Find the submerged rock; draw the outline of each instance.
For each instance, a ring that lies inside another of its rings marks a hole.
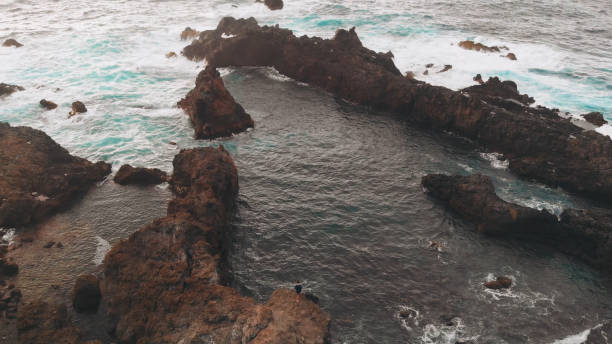
[[[40,101],[40,105],[44,108],[48,110],[51,110],[57,108],[57,104],[54,103],[54,102],[46,100],[47,99],[43,99]]]
[[[90,275],[82,275],[77,278],[72,293],[72,302],[75,309],[80,312],[96,312],[100,303],[101,297],[100,287],[98,278],[94,275],[88,274]]]
[[[75,115],[79,113],[83,113],[87,112],[87,109],[85,105],[80,101],[76,101],[72,103],[72,111],[69,113],[70,117]]]
[[[178,106],[182,108],[189,116],[194,127],[196,139],[212,139],[231,135],[242,132],[254,126],[253,121],[240,104],[236,103],[234,99],[225,87],[223,81],[218,72],[213,66],[207,66],[198,76],[196,80],[196,87],[189,92],[186,96],[178,102]]]
[[[399,113],[408,120],[441,130],[449,130],[473,140],[491,150],[502,152],[508,157],[510,170],[525,178],[536,179],[554,187],[561,186],[569,190],[612,201],[612,139],[595,132],[583,130],[556,115],[554,110],[525,106],[533,102],[529,96],[519,94],[510,82],[500,83],[504,93],[493,96],[488,88],[493,82],[479,90],[470,89],[455,91],[443,87],[433,86],[405,78],[394,65],[392,54],[377,53],[362,46],[354,30],[338,30],[334,38],[297,37],[289,30],[268,26],[259,26],[254,18],[236,19],[229,17],[222,19],[216,29],[202,32],[199,38],[183,49],[183,55],[194,60],[206,59],[211,66],[219,67],[240,66],[268,66],[293,79],[319,87],[339,97],[380,110]]]
[[[182,150],[173,160],[174,171],[171,184],[175,197],[168,205],[167,216],[153,221],[113,247],[106,256],[104,263],[104,278],[101,283],[103,297],[108,313],[113,333],[120,343],[193,343],[197,342],[234,343],[303,343],[322,344],[328,341],[329,315],[320,310],[316,304],[306,299],[296,303],[295,292],[285,289],[277,289],[266,304],[256,304],[253,299],[242,296],[235,290],[224,285],[227,273],[221,264],[231,243],[228,233],[238,191],[237,170],[230,156],[221,146],[217,150],[211,147]]]
[[[123,185],[134,184],[145,185],[149,185],[160,184],[167,181],[168,177],[166,173],[158,169],[142,168],[143,167],[135,168],[128,164],[121,166],[119,170],[116,174],[114,178],[115,183]]]
[[[0,169],[0,207],[0,227],[13,227],[27,225],[38,221],[70,205],[71,201],[84,195],[91,186],[100,181],[111,171],[110,165],[103,162],[92,163],[87,160],[70,155],[67,151],[55,142],[43,132],[27,127],[12,127],[8,124],[0,122]]]
[[[199,32],[189,27],[186,27],[182,32],[180,36],[181,40],[187,40],[195,38],[199,35]]]
[[[441,70],[437,73],[442,73],[447,71],[451,69],[452,69],[452,65],[445,65],[442,70]]]
[[[65,305],[58,303],[49,303],[41,301],[35,301],[27,303],[19,308],[17,319],[17,324],[18,342],[24,344],[46,344],[50,343],[73,344],[81,343],[79,330],[73,325],[69,314]]]
[[[587,114],[583,114],[582,117],[588,122],[596,126],[601,126],[608,123],[604,118],[602,113],[600,112],[592,112]]]
[[[18,48],[23,46],[24,45],[20,43],[14,39],[8,39],[4,41],[2,45],[5,47],[16,47]]]
[[[486,282],[484,284],[485,287],[489,289],[505,289],[510,288],[512,284],[512,280],[508,277],[502,276],[498,276],[495,280]]]
[[[9,95],[15,92],[24,90],[24,88],[20,86],[2,83],[0,83],[0,97],[3,96]]]

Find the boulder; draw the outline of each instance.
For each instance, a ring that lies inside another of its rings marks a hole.
[[[583,114],[582,116],[586,121],[596,126],[601,126],[608,123],[604,118],[602,113],[600,112],[589,112],[591,113]]]
[[[217,149],[209,147],[183,150],[174,158],[171,185],[175,198],[168,203],[167,217],[155,220],[112,247],[104,261],[104,279],[100,282],[113,334],[119,343],[193,343],[198,342],[231,343],[292,343],[325,344],[329,339],[329,315],[308,299],[295,303],[295,292],[285,289],[276,290],[266,304],[256,304],[253,299],[241,295],[235,290],[226,286],[228,272],[222,262],[231,244],[229,230],[238,190],[237,170],[229,154],[222,146]]]
[[[441,70],[437,73],[442,73],[447,71],[451,69],[452,69],[452,65],[445,65],[442,70]]]
[[[500,52],[502,48],[503,49],[506,47],[490,46],[490,47],[485,45],[481,43],[475,43],[474,41],[468,40],[464,40],[466,41],[462,41],[458,44],[461,48],[469,50],[481,51],[486,52]]]
[[[283,0],[263,0],[264,4],[271,10],[278,10],[282,9],[284,5]],[[256,0],[256,2],[263,2],[260,0]]]
[[[121,166],[119,170],[114,177],[114,181],[119,184],[124,185],[132,184],[145,185],[151,185],[160,184],[167,181],[168,177],[166,173],[158,169],[143,168],[141,167],[135,168],[128,164]]]
[[[515,54],[513,53],[509,53],[506,55],[504,56],[507,57],[509,59],[514,61],[518,59],[517,58]]]
[[[77,278],[72,293],[72,302],[75,309],[80,312],[96,312],[100,303],[101,297],[100,287],[98,278],[94,275],[88,274],[90,275],[82,275]]]
[[[186,96],[178,102],[178,106],[182,108],[189,116],[194,127],[196,139],[211,139],[228,136],[241,132],[253,127],[254,123],[249,114],[247,114],[241,105],[237,103],[225,87],[223,81],[218,72],[213,66],[207,66],[198,76],[196,80],[196,86]]]
[[[2,45],[5,47],[14,47],[18,48],[23,46],[24,45],[20,43],[14,39],[8,39],[4,41]]]
[[[22,91],[25,89],[24,88],[20,86],[2,83],[0,83],[0,97],[12,94],[13,93],[18,91]]]
[[[512,283],[512,279],[508,277],[502,276],[497,276],[495,280],[486,282],[484,284],[485,287],[489,289],[506,289],[511,287]]]
[[[79,113],[83,113],[87,112],[87,108],[86,107],[81,101],[76,101],[72,103],[72,111],[68,114],[71,116],[73,116]]]
[[[26,127],[12,127],[8,124],[0,122],[0,146],[6,149],[0,149],[0,175],[4,177],[0,179],[0,227],[12,227],[23,226],[37,222],[69,206],[72,201],[84,195],[91,186],[105,178],[111,171],[110,165],[103,162],[93,163],[87,160],[71,155],[42,131]]]
[[[273,67],[281,74],[323,89],[341,98],[382,111],[393,112],[414,123],[444,131],[451,131],[474,141],[478,146],[505,154],[509,161],[509,169],[521,177],[538,180],[554,187],[560,187],[595,198],[612,201],[612,139],[593,131],[584,131],[556,114],[554,109],[530,107],[532,100],[519,94],[508,99],[481,92],[454,91],[443,87],[430,85],[404,77],[394,65],[392,54],[375,52],[363,47],[354,30],[338,30],[333,39],[323,39],[316,37],[296,37],[291,31],[274,26],[259,26],[254,18],[238,19],[228,17],[221,20],[216,29],[202,32],[199,38],[183,49],[183,55],[192,60],[206,60],[212,67],[259,66]],[[504,94],[510,94],[510,82],[504,82]]]
[[[40,105],[47,110],[51,110],[57,108],[57,104],[54,103],[54,102],[46,100],[47,99],[43,99],[40,101]]]
[[[482,78],[481,74],[477,74],[473,79],[475,81],[479,84],[484,84],[484,82]]]

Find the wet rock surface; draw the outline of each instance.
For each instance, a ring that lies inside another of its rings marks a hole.
[[[24,90],[24,88],[20,86],[2,83],[0,83],[0,97],[9,95],[15,92]]]
[[[11,38],[4,41],[2,45],[5,47],[14,47],[18,48],[23,46],[24,45],[20,43],[16,40]]]
[[[224,285],[227,277],[222,264],[229,242],[229,224],[238,190],[237,172],[232,159],[222,147],[215,149],[209,147],[181,151],[173,160],[174,171],[170,185],[176,196],[169,204],[166,217],[154,221],[114,246],[104,260],[104,278],[101,283],[103,297],[114,334],[120,343],[179,343],[209,342],[222,343],[327,343],[328,337],[329,315],[321,311],[315,303],[305,299],[297,304],[294,292],[284,289],[276,290],[266,304],[259,304]]]
[[[87,109],[85,105],[80,101],[76,101],[72,103],[72,109],[70,113],[69,111],[69,115],[70,117],[80,113],[84,113],[87,112]]]
[[[48,110],[51,110],[57,108],[57,104],[51,101],[45,100],[47,99],[43,99],[39,102],[42,107]]]
[[[254,126],[252,118],[245,111],[241,105],[237,103],[225,87],[223,81],[218,72],[214,67],[208,66],[197,76],[196,83],[196,87],[189,92],[178,104],[189,116],[194,127],[196,139],[211,139],[228,136],[242,132]]]
[[[284,5],[283,0],[258,0],[255,2],[262,2],[271,10],[278,10],[282,9]]]
[[[594,132],[586,132],[556,115],[555,110],[525,106],[532,100],[513,91],[510,82],[502,83],[505,92],[493,98],[491,92],[492,82],[480,89],[454,91],[443,87],[433,86],[403,77],[394,65],[391,53],[377,53],[363,47],[354,30],[338,30],[333,40],[314,37],[297,37],[289,30],[267,26],[259,26],[253,18],[245,19],[223,18],[216,29],[202,32],[199,38],[183,49],[183,55],[194,60],[206,59],[210,65],[217,67],[240,66],[268,66],[293,79],[319,87],[345,99],[381,110],[395,112],[416,123],[442,130],[450,130],[473,140],[489,149],[504,153],[509,160],[509,168],[522,177],[536,179],[552,186],[560,186],[572,191],[586,194],[596,198],[612,201],[612,139]],[[502,97],[506,93],[515,95],[508,100]]]
[[[17,324],[18,342],[21,344],[45,344],[49,343],[70,344],[81,343],[79,330],[72,324],[71,318],[65,305],[58,303],[39,301],[33,301],[25,304],[21,306],[18,312]]]
[[[607,270],[612,266],[612,211],[605,209],[591,209],[585,210],[567,209],[560,216],[560,220],[548,212],[525,207],[504,201],[497,196],[493,185],[489,177],[478,174],[469,176],[451,176],[435,174],[423,177],[422,183],[430,195],[440,200],[449,208],[462,217],[476,224],[479,231],[488,234],[504,236],[515,236],[550,245],[570,255],[577,257],[594,266]]]
[[[590,123],[596,126],[601,126],[608,123],[604,118],[602,113],[598,112],[593,112],[586,114],[582,115],[583,118]]]
[[[91,186],[104,179],[106,175],[110,173],[110,165],[103,162],[94,163],[71,155],[42,131],[37,130],[27,127],[12,127],[8,124],[0,122],[0,161],[4,162],[0,166],[0,198],[0,226],[11,227],[27,225],[38,221],[70,205],[71,201],[84,195]]]
[[[494,290],[510,288],[512,284],[512,280],[508,277],[504,276],[497,276],[495,280],[486,282],[484,284],[485,287],[489,289],[494,289]]]
[[[123,185],[133,184],[142,185],[151,185],[160,184],[167,181],[168,177],[166,173],[158,169],[154,169],[138,167],[136,168],[128,164],[121,166],[114,178],[115,183]]]
[[[96,312],[100,303],[101,297],[100,287],[98,278],[94,275],[88,274],[90,275],[82,275],[77,278],[72,293],[72,304],[75,309],[80,312]]]

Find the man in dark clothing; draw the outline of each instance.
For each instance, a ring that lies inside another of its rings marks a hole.
[[[296,285],[294,287],[295,290],[297,295],[296,296],[296,302],[299,302],[300,300],[300,296],[302,289],[302,285],[300,281],[298,280],[296,283]]]

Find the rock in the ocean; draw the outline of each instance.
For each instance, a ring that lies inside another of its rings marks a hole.
[[[0,180],[0,227],[13,227],[27,225],[38,221],[70,205],[71,201],[84,195],[89,188],[99,181],[103,180],[111,170],[110,165],[103,162],[94,163],[71,155],[43,132],[29,127],[12,127],[8,124],[0,122],[0,156],[0,175],[4,176]]]
[[[166,217],[155,220],[116,245],[109,251],[104,262],[104,275],[101,286],[113,333],[120,343],[196,343],[244,343],[323,344],[329,341],[329,316],[310,300],[295,301],[295,292],[285,289],[276,290],[266,304],[256,304],[254,300],[241,295],[235,290],[224,285],[227,274],[221,262],[231,243],[229,230],[238,190],[238,177],[236,168],[230,156],[222,147],[215,149],[210,147],[182,150],[173,160],[174,170],[170,185],[176,197],[169,203]]]
[[[354,30],[339,30],[334,38],[296,37],[291,31],[274,26],[259,26],[254,18],[245,19],[223,18],[215,30],[203,31],[199,38],[183,49],[183,55],[192,60],[206,59],[210,65],[218,67],[241,66],[262,66],[273,67],[281,74],[323,89],[347,100],[384,111],[399,113],[408,120],[440,130],[448,130],[473,140],[479,145],[503,153],[508,157],[510,170],[525,178],[534,179],[555,187],[561,187],[593,197],[612,201],[612,140],[596,132],[583,130],[555,114],[554,109],[525,106],[526,101],[487,96],[483,93],[470,93],[422,83],[404,77],[395,66],[391,54],[377,53],[362,46]]]
[[[468,40],[464,40],[466,41],[462,41],[458,44],[461,48],[469,50],[481,51],[488,52],[500,52],[502,48],[503,49],[506,47],[490,46],[490,47],[485,45],[481,43],[475,43],[474,41]]]
[[[196,38],[199,34],[199,32],[189,27],[186,27],[182,32],[180,36],[181,40],[187,40]]]
[[[88,274],[90,275],[82,275],[77,278],[72,293],[72,302],[75,309],[80,312],[96,312],[100,303],[101,297],[100,287],[98,278],[94,275]]]
[[[442,73],[447,71],[451,69],[452,69],[452,65],[445,65],[442,70],[441,70],[437,73]]]
[[[283,0],[263,0],[264,4],[271,10],[278,10],[282,9],[284,5]],[[263,2],[260,0],[256,0],[256,2]]]
[[[24,88],[20,86],[2,83],[0,83],[0,97],[3,96],[9,95],[15,92],[24,90]]]
[[[188,93],[185,98],[178,102],[178,106],[182,108],[189,116],[194,127],[196,139],[211,139],[228,136],[244,131],[254,126],[253,121],[240,104],[236,103],[234,99],[225,87],[222,78],[216,69],[212,66],[208,66],[197,76],[195,88]]]
[[[23,46],[24,45],[20,43],[14,39],[8,39],[4,41],[3,44],[4,47],[16,47],[18,48]]]
[[[171,51],[172,52],[168,52],[165,56],[167,58],[173,58],[177,57],[177,54],[176,53]]]
[[[482,78],[481,74],[477,74],[473,79],[475,81],[479,84],[484,84],[484,82]]]
[[[484,284],[485,287],[491,289],[506,289],[511,287],[512,283],[512,279],[508,277],[504,276],[497,276],[495,280],[486,282]]]
[[[515,54],[513,53],[509,53],[504,57],[508,57],[507,58],[514,61],[518,59],[517,58]]]
[[[114,181],[119,184],[124,185],[132,184],[145,185],[149,185],[160,184],[167,181],[168,177],[166,173],[158,169],[142,168],[135,168],[128,164],[121,166],[119,170],[114,177]]]
[[[500,97],[502,100],[509,99],[515,100],[524,105],[528,105],[534,103],[534,99],[526,94],[521,95],[518,91],[517,85],[512,81],[507,80],[502,82],[498,77],[490,77],[488,80],[480,85],[476,85],[465,88],[462,91],[471,95],[477,95],[490,101]]]
[[[45,108],[45,109],[50,110],[57,108],[57,104],[54,103],[54,102],[46,100],[47,99],[43,99],[40,101],[40,105]]]
[[[492,182],[489,177],[479,174],[468,176],[450,176],[439,174],[431,174],[422,178],[422,184],[432,196],[442,201],[454,211],[463,217],[477,224],[478,230],[484,233],[496,235],[517,235],[546,236],[550,235],[551,226],[557,223],[556,217],[545,211],[540,211],[506,202],[497,196]]]
[[[67,344],[80,344],[80,334],[77,328],[73,325],[69,314],[65,305],[58,303],[49,303],[41,301],[34,301],[22,305],[19,309],[17,319],[17,332],[19,344],[46,344],[50,343]]]
[[[604,118],[602,113],[600,112],[590,112],[592,113],[584,114],[582,116],[583,118],[590,123],[596,126],[601,126],[608,123]]]
[[[87,112],[87,108],[86,107],[81,101],[76,101],[72,103],[72,111],[68,114],[71,116],[73,116],[79,113],[83,113]]]

